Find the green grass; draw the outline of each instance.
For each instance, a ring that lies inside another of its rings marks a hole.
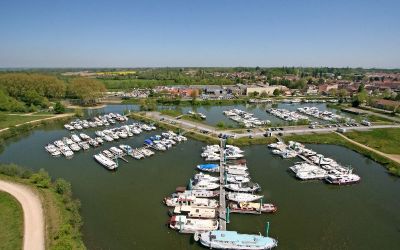
[[[4,192],[0,192],[0,249],[8,250],[22,249],[23,233],[23,213],[22,208],[20,204],[14,197],[9,194]]]
[[[393,154],[400,154],[400,129],[396,128],[392,128],[390,129],[376,129],[368,131],[354,131],[346,133],[346,136],[360,143],[380,151],[384,153]]]
[[[164,109],[166,110],[162,110],[159,112],[163,115],[166,115],[174,117],[176,117],[183,114],[182,113],[182,112],[178,110],[174,110]]]
[[[51,117],[48,115],[34,115],[30,116],[24,115],[9,115],[9,113],[0,112],[0,129],[8,127],[13,126],[35,120],[39,120],[39,119]]]
[[[64,180],[58,179],[53,182],[50,177],[45,171],[33,172],[29,170],[13,164],[6,165],[0,164],[0,179],[21,183],[29,188],[40,197],[44,211],[45,219],[46,249],[86,249],[82,240],[80,229],[82,224],[81,217],[79,213],[80,206],[80,202],[72,197],[71,185]],[[2,246],[1,234],[4,222],[2,220],[3,209],[1,207],[1,198],[0,201],[0,222],[3,222],[0,227],[0,249],[4,249]],[[21,249],[21,247],[13,247],[12,249]]]
[[[270,144],[271,143],[276,142],[277,139],[274,137],[259,137],[255,138],[241,137],[242,138],[235,139],[229,138],[227,141],[228,144],[239,146],[258,145]]]
[[[380,155],[377,154],[369,150],[356,145],[346,140],[335,133],[330,133],[322,134],[312,133],[314,134],[293,135],[285,136],[283,140],[287,141],[291,140],[303,143],[328,144],[333,144],[342,146],[346,147],[363,155],[381,164],[392,174],[400,177],[400,164]]]

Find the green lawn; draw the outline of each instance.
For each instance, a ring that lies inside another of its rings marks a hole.
[[[3,192],[0,192],[0,248],[5,250],[9,249],[11,250],[18,249],[22,249],[23,231],[23,213],[22,208],[18,201],[13,197],[7,193]]]
[[[30,115],[32,116],[26,115],[11,115],[8,113],[0,112],[0,129],[12,126],[23,123],[31,121],[40,119],[45,118],[51,117],[52,116],[46,115]]]
[[[400,129],[396,128],[390,129],[376,129],[368,131],[363,132],[357,131],[346,133],[345,135],[350,138],[358,142],[370,147],[378,150],[385,153],[392,154],[400,154]]]

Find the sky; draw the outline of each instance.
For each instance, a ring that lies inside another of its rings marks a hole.
[[[255,66],[265,67],[282,66],[307,66],[400,68],[400,0],[318,0],[181,0],[109,1],[71,0],[31,1],[14,0],[0,2],[0,67],[210,67]]]

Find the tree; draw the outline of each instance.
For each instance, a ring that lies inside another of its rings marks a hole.
[[[275,96],[279,96],[281,93],[281,92],[279,89],[275,89],[273,92],[274,97]]]
[[[256,91],[252,92],[250,92],[249,95],[249,97],[253,98],[258,96],[260,94]]]
[[[363,83],[362,82],[359,86],[358,91],[359,93],[364,91],[365,89],[365,84]]]
[[[269,96],[268,95],[266,91],[263,91],[260,95],[261,98],[265,98]]]
[[[198,91],[196,90],[192,90],[190,94],[190,95],[192,98],[193,103],[195,100],[196,102],[196,100],[198,96]]]
[[[54,108],[54,112],[57,114],[61,114],[65,112],[65,106],[60,103],[62,102],[57,101],[55,104]]]
[[[51,179],[49,175],[44,169],[40,169],[39,172],[32,174],[30,178],[31,182],[35,184],[38,187],[44,188],[48,188],[49,187],[51,183]]]
[[[68,86],[68,92],[70,96],[80,99],[83,105],[91,104],[96,103],[98,98],[102,97],[103,93],[107,90],[106,89],[103,83],[99,82],[98,80],[86,78],[77,78],[72,81]]]
[[[54,183],[55,191],[60,194],[63,195],[68,195],[68,196],[72,194],[71,184],[65,180],[61,178],[58,178]]]

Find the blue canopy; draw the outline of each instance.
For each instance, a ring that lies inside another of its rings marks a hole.
[[[145,144],[152,145],[153,143],[150,139],[146,139],[144,142]]]
[[[203,164],[199,165],[199,168],[207,169],[211,169],[216,168],[220,165],[217,164]]]

